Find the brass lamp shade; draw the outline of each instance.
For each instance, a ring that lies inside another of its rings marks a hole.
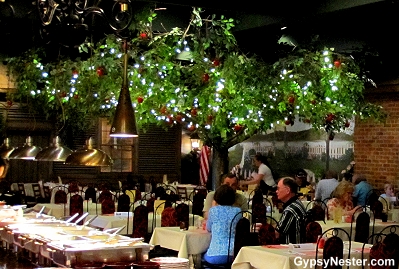
[[[43,149],[39,147],[33,145],[31,136],[27,137],[26,142],[22,147],[19,147],[17,148],[10,154],[9,159],[18,159],[33,160],[38,153]]]
[[[11,147],[9,144],[9,138],[5,138],[3,143],[0,147],[0,157],[3,159],[8,159],[10,155],[15,149],[15,147]]]
[[[91,138],[86,141],[86,147],[84,148],[71,153],[65,160],[65,164],[72,165],[95,166],[111,166],[113,162],[112,161],[112,160],[104,151],[96,149],[93,149],[93,144],[94,142],[92,138]]]
[[[128,60],[127,49],[128,45],[125,39],[122,47],[124,52],[123,59],[123,77],[122,86],[116,110],[111,128],[110,135],[112,137],[128,138],[129,137],[137,137],[138,135],[135,116],[129,91],[127,82]]]
[[[67,147],[62,146],[60,137],[56,136],[53,140],[53,144],[46,148],[45,148],[39,152],[36,156],[34,160],[37,161],[49,161],[60,162],[64,162],[66,159],[73,151]]]
[[[122,87],[119,98],[113,122],[111,127],[110,136],[113,137],[120,137],[124,138],[131,137],[137,137],[138,135],[136,124],[135,116],[133,108],[129,91],[127,87]]]

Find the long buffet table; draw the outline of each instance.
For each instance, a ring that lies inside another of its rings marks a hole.
[[[143,242],[141,238],[132,238],[116,234],[111,234],[89,227],[82,226],[61,221],[43,215],[33,214],[25,215],[22,217],[10,212],[4,213],[0,225],[0,237],[2,244],[11,247],[16,251],[25,250],[33,256],[38,256],[38,259],[44,261],[49,260],[61,267],[73,267],[90,263],[95,263],[138,262],[144,261],[148,259],[148,253],[152,249],[152,245]]]

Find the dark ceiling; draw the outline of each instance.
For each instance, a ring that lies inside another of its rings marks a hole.
[[[290,41],[298,45],[307,45],[316,35],[320,44],[330,47],[335,47],[338,51],[352,52],[361,48],[380,55],[369,57],[368,62],[369,69],[374,76],[380,79],[385,79],[399,76],[399,71],[396,67],[399,60],[399,54],[395,37],[399,29],[399,22],[397,18],[399,11],[399,1],[367,0],[309,0],[259,1],[255,0],[247,1],[205,0],[162,0],[157,2],[149,1],[132,1],[138,8],[147,5],[154,5],[158,8],[168,8],[158,12],[157,24],[161,22],[167,29],[176,26],[185,27],[190,19],[190,11],[192,6],[202,7],[209,13],[223,14],[239,21],[235,30],[235,35],[240,46],[246,51],[256,53],[268,61],[274,61],[276,56],[275,52],[279,46],[277,42],[283,35],[288,36]],[[36,6],[31,4],[36,0],[0,0],[0,57],[17,55],[28,48],[44,42],[40,33],[40,23]],[[59,40],[60,36],[72,39],[77,37],[74,33],[53,29],[55,40]],[[45,40],[49,45],[55,47],[59,46],[58,41],[51,40],[51,34],[50,38]],[[12,4],[14,13],[10,8]]]

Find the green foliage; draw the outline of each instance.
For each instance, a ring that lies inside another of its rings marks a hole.
[[[203,140],[217,149],[226,149],[259,132],[280,124],[293,124],[295,116],[317,129],[324,129],[328,132],[337,132],[345,127],[346,121],[355,115],[364,118],[373,117],[378,120],[383,120],[385,115],[380,107],[363,102],[364,81],[359,68],[352,58],[336,53],[330,48],[323,51],[297,50],[270,66],[257,57],[242,54],[231,31],[235,23],[233,19],[213,16],[203,19],[201,9],[194,9],[191,20],[186,29],[175,28],[161,33],[151,31],[152,21],[158,18],[151,12],[145,16],[139,14],[132,26],[140,34],[130,40],[128,75],[129,88],[136,111],[138,124],[144,126],[149,123],[158,123],[166,127],[179,123],[191,131],[197,130]],[[17,76],[18,91],[13,98],[61,122],[65,121],[79,129],[87,128],[88,121],[81,114],[91,118],[101,116],[111,117],[115,110],[122,81],[122,58],[121,41],[109,35],[103,42],[95,45],[89,43],[80,45],[80,52],[90,52],[91,57],[86,60],[60,59],[56,62],[44,63],[45,55],[38,50],[33,50],[20,57],[9,59],[10,67]],[[183,55],[189,58],[182,60]]]

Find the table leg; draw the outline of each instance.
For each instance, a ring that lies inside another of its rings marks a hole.
[[[202,254],[190,254],[189,256],[189,260],[190,268],[200,269],[201,267],[201,262]]]

